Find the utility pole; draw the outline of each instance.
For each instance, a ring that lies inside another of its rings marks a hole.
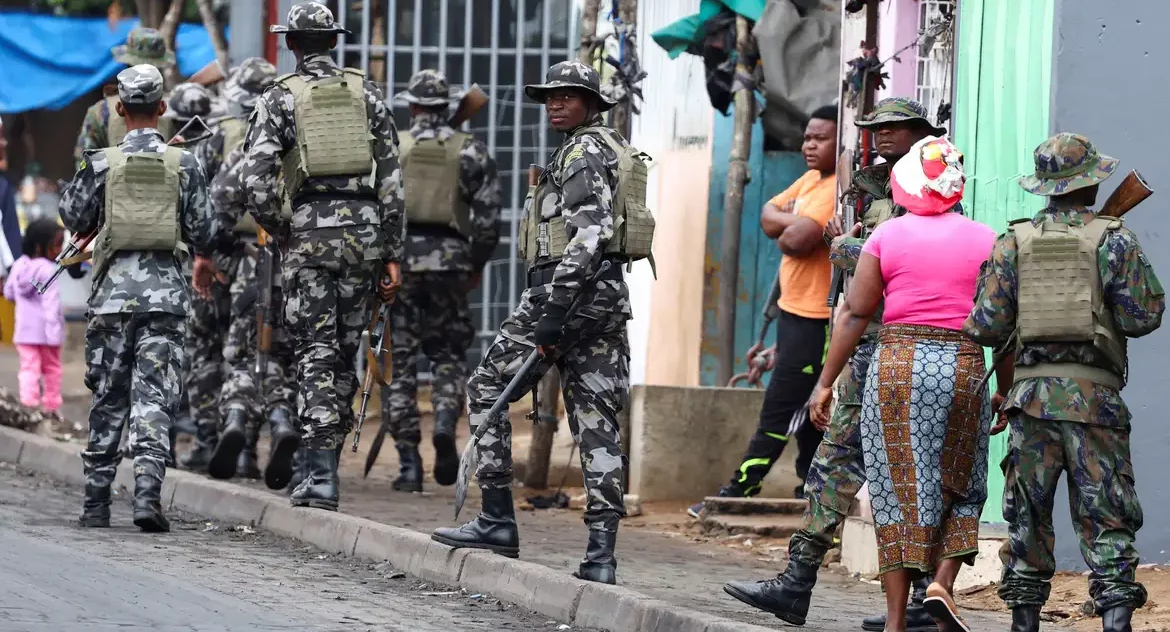
[[[755,117],[755,101],[752,88],[744,86],[734,95],[733,137],[730,156],[722,227],[717,311],[717,345],[718,357],[717,386],[725,386],[734,373],[735,349],[735,319],[741,232],[741,222],[745,187],[750,178],[748,161],[750,156],[751,132]],[[736,15],[736,28],[737,76],[750,76],[753,70],[745,64],[754,47],[749,22],[743,15]]]

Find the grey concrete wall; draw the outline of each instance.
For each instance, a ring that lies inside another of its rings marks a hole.
[[[1165,283],[1170,285],[1170,249],[1167,245],[1170,201],[1170,134],[1165,125],[1170,86],[1166,82],[1164,45],[1170,32],[1170,2],[1163,0],[1129,0],[1105,3],[1098,0],[1056,0],[1051,119],[1052,130],[1082,133],[1094,141],[1102,152],[1121,159],[1122,170],[1139,169],[1156,194],[1126,217],[1126,224],[1138,235],[1147,256]],[[1143,562],[1170,561],[1170,429],[1165,411],[1170,407],[1170,322],[1164,329],[1130,344],[1129,384],[1123,394],[1134,415],[1132,441],[1136,481],[1145,514],[1145,524],[1137,539]],[[1057,556],[1061,567],[1083,567],[1068,515],[1067,495],[1063,487],[1056,496]],[[1102,187],[1102,202],[1121,179],[1121,172]]]

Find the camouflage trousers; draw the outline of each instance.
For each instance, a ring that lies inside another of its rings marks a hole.
[[[211,299],[205,299],[192,292],[186,339],[186,347],[189,358],[185,384],[192,419],[199,430],[198,439],[203,442],[214,440],[219,423],[219,398],[225,374],[223,350],[224,337],[229,328],[231,300],[228,286],[217,282],[211,285]]]
[[[90,316],[86,331],[85,349],[87,366],[84,381],[93,394],[90,413],[88,442],[82,456],[87,491],[105,489],[112,484],[121,455],[118,449],[124,423],[129,420],[129,442],[136,476],[146,475],[162,480],[170,450],[170,432],[179,403],[181,391],[181,370],[186,352],[184,345],[186,325],[184,317],[160,313],[124,313]]]
[[[789,558],[819,568],[827,553],[834,545],[835,534],[848,515],[852,503],[865,479],[860,429],[861,399],[865,384],[865,378],[876,347],[876,342],[863,339],[838,383],[837,402],[829,426],[815,454],[806,480],[805,489],[808,506],[804,515],[802,529],[790,537]]]
[[[579,449],[587,496],[584,520],[590,530],[615,531],[619,519],[625,515],[623,486],[626,458],[622,451],[618,414],[626,406],[629,392],[629,346],[626,331],[626,316],[612,306],[607,296],[598,296],[587,302],[566,324],[555,358],[541,358],[509,400],[515,402],[533,389],[554,361],[559,371],[570,428]],[[488,411],[533,350],[533,330],[540,313],[544,295],[533,296],[533,288],[524,292],[516,309],[504,322],[499,333],[468,382],[469,421],[474,431],[482,423],[492,424],[479,444],[477,474],[481,488],[506,487],[512,483],[512,427],[507,415],[489,421]]]
[[[998,593],[1008,607],[1044,605],[1049,596],[1055,567],[1054,549],[1053,507],[1060,475],[1066,471],[1071,519],[1079,534],[1081,552],[1089,570],[1089,592],[1098,613],[1116,607],[1141,608],[1147,601],[1147,590],[1135,580],[1139,557],[1133,541],[1144,520],[1142,509],[1134,485],[1129,430],[1073,422],[1041,420],[1016,411],[1010,418],[1010,449],[1002,464],[1005,473],[1003,515],[1009,526],[1009,538],[999,552],[1004,569]]]
[[[292,343],[296,362],[297,390],[296,407],[304,444],[309,449],[336,449],[354,424],[353,401],[359,385],[356,373],[356,361],[362,334],[368,325],[379,263],[365,262],[352,265],[342,264],[329,267],[304,267],[284,266],[281,283],[285,293],[285,317],[286,331]]]
[[[274,313],[269,316],[274,322],[272,337],[272,348],[261,370],[260,382],[257,384],[256,359],[258,338],[256,312],[256,302],[259,298],[257,267],[254,259],[245,256],[238,260],[230,289],[231,303],[231,322],[223,349],[224,358],[229,368],[220,394],[221,420],[232,407],[247,410],[249,430],[256,430],[274,409],[283,408],[291,413],[294,409],[294,385],[293,373],[295,361],[283,324],[283,303],[280,288],[273,288]]]
[[[383,415],[389,420],[390,433],[399,445],[417,446],[421,438],[420,415],[417,404],[417,368],[420,355],[427,360],[431,368],[431,400],[436,419],[442,415],[456,418],[463,412],[467,375],[466,352],[475,338],[466,290],[469,274],[462,272],[421,272],[404,274],[403,286],[391,308],[391,331],[393,378],[391,384],[382,388]]]

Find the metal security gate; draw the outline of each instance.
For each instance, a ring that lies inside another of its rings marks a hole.
[[[498,328],[517,303],[524,286],[524,266],[516,257],[514,244],[527,187],[528,164],[543,165],[560,136],[548,128],[541,105],[524,101],[523,84],[542,82],[545,70],[552,64],[575,56],[579,11],[577,0],[348,0],[327,2],[339,21],[354,34],[341,38],[335,58],[343,65],[364,69],[371,80],[383,87],[387,99],[405,88],[411,76],[420,69],[437,68],[445,73],[453,87],[478,83],[490,97],[490,103],[462,128],[486,143],[498,165],[503,195],[501,239],[478,290],[472,294],[471,303],[477,329],[477,342],[469,352],[469,361],[478,363]],[[291,72],[295,63],[281,40],[278,67],[281,72]],[[399,129],[407,128],[409,115],[403,106],[393,109]],[[286,14],[293,0],[280,0],[280,20]]]

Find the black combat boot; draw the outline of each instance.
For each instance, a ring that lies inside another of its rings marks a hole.
[[[926,589],[932,581],[932,577],[925,576],[912,583],[910,598],[906,611],[907,632],[938,632],[938,625],[925,609],[924,604]],[[882,632],[886,629],[887,615],[877,615],[863,620],[862,629],[868,632]]]
[[[1132,608],[1122,606],[1112,608],[1101,613],[1102,621],[1102,628],[1103,632],[1132,632],[1131,618],[1132,614]]]
[[[133,504],[133,523],[143,531],[152,533],[169,532],[170,528],[169,522],[163,512],[161,502],[162,480],[162,472],[151,471],[153,467],[144,467],[145,473],[141,473],[136,476]],[[140,470],[136,463],[135,470]]]
[[[110,514],[111,492],[110,487],[101,487],[94,485],[86,485],[84,494],[83,511],[78,520],[79,526],[90,528],[110,528]]]
[[[299,432],[292,422],[293,415],[287,408],[274,408],[269,415],[269,424],[271,440],[271,446],[269,458],[264,475],[266,485],[271,489],[283,489],[294,477],[293,459],[298,453],[301,441]]]
[[[208,467],[209,474],[214,478],[228,480],[235,476],[241,452],[244,448],[247,440],[247,421],[248,413],[244,408],[232,407],[227,411],[223,430],[220,434],[218,443],[211,457]]]
[[[735,581],[725,584],[724,591],[739,600],[761,610],[771,613],[785,622],[795,625],[804,625],[811,600],[811,592],[816,582],[818,568],[790,558],[786,571],[773,579],[753,582],[743,581]]]
[[[453,485],[457,479],[460,457],[457,451],[455,435],[458,418],[458,411],[440,411],[435,418],[433,444],[436,454],[433,473],[436,484],[443,486]]]
[[[403,442],[397,444],[400,464],[400,473],[397,479],[393,482],[392,487],[395,491],[408,492],[423,492],[423,487],[422,483],[423,473],[422,459],[417,446]]]
[[[477,518],[459,527],[453,528],[440,528],[433,531],[432,539],[443,544],[456,548],[465,548],[486,549],[509,558],[518,558],[519,538],[510,486],[496,488],[482,488],[482,509]]]
[[[617,562],[614,554],[617,533],[616,529],[612,531],[590,530],[585,556],[578,569],[573,576],[579,579],[611,585],[616,583],[616,570]]]
[[[245,433],[245,441],[244,446],[239,455],[236,466],[236,474],[243,478],[254,480],[261,478],[261,474],[258,464],[257,445],[260,432],[259,426],[250,426]]]
[[[217,446],[216,429],[208,424],[200,424],[197,429],[195,448],[179,460],[180,466],[188,470],[199,472],[207,472],[210,463]]]
[[[305,449],[307,467],[307,476],[290,496],[291,505],[336,511],[339,503],[339,483],[337,470],[338,462],[338,450],[332,449]]]
[[[1041,609],[1039,606],[1020,606],[1012,609],[1012,626],[1010,632],[1039,632]]]
[[[294,490],[307,478],[308,472],[307,459],[305,455],[306,449],[301,446],[294,454],[292,470],[292,477],[287,487],[287,491],[291,495]]]

